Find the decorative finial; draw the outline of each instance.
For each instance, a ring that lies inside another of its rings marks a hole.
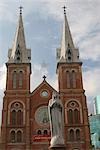
[[[20,16],[22,13],[22,11],[23,7],[21,6],[19,7],[20,11]]]
[[[45,74],[43,77],[43,78],[45,82],[46,77]]]
[[[66,8],[68,7],[65,6],[63,7],[64,11],[65,16],[66,14]]]

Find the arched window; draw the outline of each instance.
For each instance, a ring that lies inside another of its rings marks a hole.
[[[17,75],[16,71],[14,71],[12,76],[13,88],[15,89],[17,86]]]
[[[15,125],[22,125],[23,123],[23,119],[24,111],[23,104],[19,102],[16,102],[12,104],[10,110],[10,124]]]
[[[65,105],[67,114],[66,113],[67,120],[66,118],[67,123],[72,124],[77,124],[81,122],[80,114],[81,112],[80,105],[78,104],[79,103],[74,100],[72,100],[68,102],[67,105],[65,103],[66,107]]]
[[[76,74],[74,70],[72,72],[72,87],[75,88],[76,88]]]
[[[67,78],[67,88],[70,88],[70,75],[69,71],[66,72]]]
[[[17,63],[21,62],[21,50],[19,44],[18,45],[16,51],[16,59],[15,59]]]
[[[23,84],[23,72],[21,70],[18,75],[19,75],[19,87],[22,88]]]
[[[68,49],[68,55],[71,55],[71,51],[72,50]]]
[[[73,88],[73,79],[72,72],[70,72],[70,88]]]
[[[44,130],[43,134],[46,135],[48,135],[48,131],[46,130]]]
[[[80,130],[78,128],[76,131],[76,141],[79,141],[80,139]]]
[[[68,47],[67,54],[66,54],[68,58],[68,61],[71,62],[72,60],[72,52],[70,46],[70,44]]]
[[[12,125],[16,125],[16,111],[14,110],[12,110],[11,115]]]
[[[72,88],[76,88],[76,74],[74,70],[72,72],[71,70],[69,77],[70,75],[70,87]]]
[[[68,121],[69,123],[73,123],[73,110],[71,109],[69,109],[68,114]]]
[[[22,142],[22,132],[21,131],[17,131],[17,141],[18,143]]]
[[[75,123],[79,123],[80,121],[80,117],[79,112],[76,108],[74,111],[74,121]]]
[[[16,137],[15,134],[15,131],[11,131],[10,136],[10,140],[12,143],[16,142],[16,138],[15,140]]]
[[[23,112],[19,109],[17,113],[17,123],[18,125],[22,125],[23,121]]]
[[[38,130],[37,133],[38,135],[42,135],[42,134],[41,130]]]
[[[69,133],[69,139],[70,141],[74,141],[74,131],[71,129]]]

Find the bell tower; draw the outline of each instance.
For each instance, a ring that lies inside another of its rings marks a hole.
[[[30,130],[29,114],[30,106],[30,84],[31,66],[31,62],[30,64],[31,56],[31,50],[26,48],[26,44],[25,39],[23,22],[22,15],[22,7],[20,7],[20,10],[19,19],[15,36],[12,48],[8,50],[8,60],[6,64],[7,69],[6,88],[4,95],[3,101],[2,120],[2,149],[4,150],[8,149],[12,149],[16,147],[20,150],[20,149],[24,149],[29,148],[30,140],[30,136],[29,138],[30,132],[29,134]]]
[[[82,62],[80,61],[79,54],[79,50],[76,48],[75,47],[70,30],[67,19],[66,12],[66,8],[64,5],[64,17],[63,30],[62,37],[61,48],[57,49],[57,68],[58,80],[59,90],[64,107],[65,113],[65,132],[64,130],[65,136],[64,134],[65,138],[66,148],[72,150],[76,149],[79,150],[89,150],[90,148],[90,135],[88,117],[88,112],[86,100],[85,92],[83,88],[82,73]]]

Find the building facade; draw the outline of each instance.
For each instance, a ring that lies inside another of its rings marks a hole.
[[[100,148],[100,96],[99,95],[95,97],[94,102],[94,112],[93,116],[92,113],[89,117],[90,129],[91,137],[92,147],[97,150],[99,150]]]
[[[24,33],[24,29],[22,17],[22,12],[20,12],[18,24],[13,46],[8,52],[8,60],[6,64],[7,69],[6,88],[4,95],[3,101],[2,120],[1,135],[2,133],[2,150],[47,150],[50,145],[50,130],[48,114],[48,103],[52,96],[52,92],[56,91],[46,80],[45,75],[43,78],[43,82],[32,92],[30,92],[30,88],[31,64],[31,50],[27,49],[25,39]],[[64,137],[66,148],[68,150],[90,150],[90,136],[88,116],[88,112],[86,100],[85,92],[83,88],[82,73],[82,63],[79,58],[79,50],[75,48],[70,30],[67,19],[66,15],[66,11],[64,9],[64,19],[63,28],[62,41],[61,48],[57,48],[57,70],[59,90],[60,95],[64,108]]]
[[[92,147],[97,150],[99,150],[100,148],[100,114],[96,114],[98,115],[90,115],[89,117],[90,127],[91,139],[92,143]]]
[[[99,95],[95,97],[94,102],[94,114],[97,115],[95,114],[100,114],[100,95]]]

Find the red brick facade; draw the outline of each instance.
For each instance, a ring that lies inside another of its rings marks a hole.
[[[59,90],[63,103],[65,110],[65,140],[66,146],[68,150],[74,150],[75,148],[79,150],[89,150],[90,148],[90,135],[88,117],[88,111],[86,101],[86,97],[84,93],[85,92],[83,88],[82,78],[82,74],[81,67],[82,63],[73,63],[69,64],[63,63],[59,63],[58,66],[58,74],[59,86]],[[69,73],[70,73],[69,77],[67,77]],[[74,76],[73,74],[74,72]],[[69,81],[70,79],[70,83]]]
[[[12,62],[6,64],[7,68],[7,72],[6,89],[4,93],[3,103],[2,118],[2,126],[1,130],[2,140],[2,150],[47,150],[50,145],[50,129],[48,115],[48,108],[47,110],[48,103],[52,96],[52,93],[55,89],[48,84],[44,77],[43,81],[31,94],[30,90],[30,86],[31,64],[29,63],[16,63]],[[81,62],[63,63],[58,62],[57,67],[58,81],[60,97],[63,103],[64,109],[64,136],[66,148],[68,150],[90,150],[90,137],[88,117],[88,113],[85,94],[84,93],[82,78],[82,72],[81,68],[82,64]],[[20,20],[20,26],[22,23],[22,17]],[[18,55],[17,57],[18,61],[19,59]],[[21,46],[21,44],[23,43],[19,42]],[[19,51],[16,52],[20,54]]]

